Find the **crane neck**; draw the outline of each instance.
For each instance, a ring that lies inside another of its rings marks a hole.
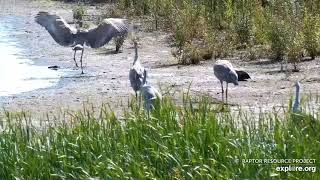
[[[292,108],[293,112],[297,112],[300,105],[300,84],[297,83],[296,85],[296,89],[295,100],[293,106],[293,110]]]
[[[300,88],[297,84],[296,89],[295,102],[300,102]]]
[[[143,85],[147,84],[147,79],[146,81],[147,75],[147,71],[145,69],[144,71],[143,84]]]
[[[138,60],[138,48],[136,44],[135,45],[135,55],[133,64],[135,64]]]

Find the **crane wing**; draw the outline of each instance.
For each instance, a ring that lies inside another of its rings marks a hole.
[[[97,48],[101,47],[110,41],[113,37],[123,35],[128,33],[128,27],[125,22],[125,19],[109,18],[108,19],[104,19],[102,23],[96,28],[89,30],[87,38],[87,42],[89,46],[93,48]]]
[[[61,17],[56,15],[50,14],[47,12],[40,12],[35,16],[35,21],[46,29],[57,43],[63,46],[70,46],[74,44],[73,34],[77,34],[77,30],[66,23],[66,21]]]

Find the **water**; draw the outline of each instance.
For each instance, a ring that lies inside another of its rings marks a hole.
[[[16,26],[20,23],[21,25],[21,19],[14,17],[4,16],[0,18],[0,96],[9,96],[11,95],[34,90],[41,88],[46,88],[55,85],[59,80],[63,72],[58,71],[54,71],[49,69],[45,66],[37,66],[24,54],[27,52],[26,49],[22,49],[21,43],[19,43],[19,39],[14,36],[21,33],[25,33],[23,29],[19,30]]]

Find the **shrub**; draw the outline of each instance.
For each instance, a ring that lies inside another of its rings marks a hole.
[[[233,33],[226,31],[222,31],[224,32],[217,32],[217,33],[214,38],[214,45],[213,50],[213,54],[214,58],[223,58],[228,56],[232,54],[235,49],[235,45],[236,39],[235,35]]]
[[[73,17],[75,20],[82,21],[85,14],[86,14],[86,10],[84,5],[82,4],[78,4],[73,10]]]
[[[271,47],[271,51],[273,56],[272,58],[277,61],[279,61],[283,60],[286,54],[288,41],[289,33],[289,28],[287,22],[284,20],[280,20],[277,18],[271,18],[268,27],[267,38],[269,42]]]
[[[208,27],[207,23],[202,15],[204,10],[202,5],[196,5],[184,4],[185,7],[181,10],[178,10],[174,17],[176,17],[173,24],[173,36],[175,40],[177,46],[180,47],[184,45],[187,41],[191,42],[194,39],[203,39],[208,29]]]
[[[153,1],[153,0],[149,2],[148,0],[120,0],[116,2],[118,3],[117,4],[120,9],[128,11],[130,15],[131,14],[138,15],[138,16],[145,15],[149,15],[151,11],[151,5]]]
[[[300,32],[299,34],[298,32],[296,33],[295,33],[289,38],[288,49],[287,55],[288,57],[288,61],[292,63],[294,67],[293,71],[298,71],[298,64],[300,61],[302,57],[303,49],[303,37]]]
[[[191,43],[187,42],[181,48],[177,49],[171,53],[178,59],[178,63],[181,64],[185,65],[190,64],[196,64],[200,63],[201,60],[203,60],[201,54],[202,56],[200,48],[198,46]]]
[[[303,21],[303,27],[304,43],[304,47],[308,53],[312,60],[313,59],[314,59],[316,55],[319,55],[320,53],[320,24],[319,20],[320,16],[319,15],[317,16],[311,14],[307,11],[305,9],[305,13]]]
[[[242,45],[247,44],[250,42],[252,34],[252,2],[250,1],[235,1],[235,4],[237,11],[234,12],[233,25],[233,29],[237,36],[237,42],[241,44]]]
[[[253,12],[254,14],[252,18],[252,30],[253,42],[251,43],[257,44],[264,45],[268,44],[268,29],[267,27],[269,20],[267,13],[263,8],[259,7],[257,7]]]

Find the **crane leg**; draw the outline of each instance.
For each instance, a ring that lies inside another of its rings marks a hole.
[[[226,85],[226,105],[228,101],[228,82]]]
[[[224,101],[224,94],[223,81],[220,81],[221,85],[222,92],[221,90],[222,94],[222,104]]]
[[[123,45],[125,36],[121,35],[121,36],[116,37],[116,52],[117,54],[120,50],[120,49],[122,46]]]
[[[81,74],[84,74],[83,69],[82,60],[84,51],[84,47],[82,50],[80,61],[81,70]]]
[[[148,119],[150,119],[150,111],[152,106],[151,103],[153,103],[149,101],[151,100],[147,100],[145,109],[147,110],[148,115]]]
[[[76,67],[78,67],[78,65],[76,61],[76,50],[74,50],[74,59],[73,57]]]
[[[116,51],[114,52],[118,53],[120,49],[120,47],[118,43],[116,46]]]
[[[142,96],[140,92],[138,99],[139,98],[138,102],[139,104],[139,110],[141,106],[141,102]]]

